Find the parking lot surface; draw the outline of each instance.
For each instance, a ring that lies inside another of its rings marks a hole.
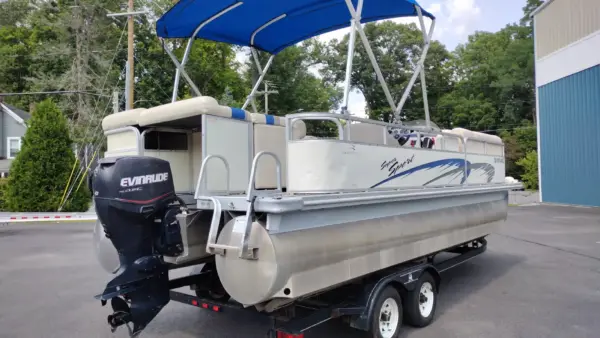
[[[508,221],[488,238],[488,250],[482,255],[444,273],[436,318],[429,327],[418,329],[406,328],[401,337],[419,338],[550,337],[600,337],[600,209],[553,206],[532,206],[528,207],[511,207]],[[110,306],[103,307],[92,297],[103,290],[110,278],[95,260],[91,241],[93,223],[48,223],[0,226],[0,338],[128,337],[124,327],[111,334],[106,321]],[[262,316],[243,312],[213,313],[170,302],[140,336],[151,338],[265,337],[270,322]],[[347,338],[364,337],[362,333],[334,321],[307,333],[306,338],[341,337]]]

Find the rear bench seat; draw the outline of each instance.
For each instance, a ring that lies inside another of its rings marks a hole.
[[[207,115],[207,119],[212,127],[206,131],[209,142],[207,153],[223,156],[228,160],[231,173],[232,191],[246,190],[252,158],[261,151],[267,151],[276,154],[282,165],[283,187],[286,187],[286,173],[287,167],[285,133],[285,119],[281,117],[261,114],[251,114],[241,109],[222,106],[212,97],[203,96],[179,101],[147,109],[136,109],[107,116],[102,123],[107,139],[107,152],[105,156],[132,155],[145,155],[164,159],[170,162],[174,177],[177,192],[194,192],[203,159],[202,132],[201,127],[202,115]],[[138,130],[153,127],[184,129],[189,133],[186,150],[143,149],[139,154],[134,150],[137,145],[136,134],[130,129],[115,133],[116,129],[133,126]],[[273,189],[277,186],[275,162],[267,156],[260,160],[256,177],[256,188],[261,189]],[[218,160],[209,162],[209,189],[225,186],[225,174]],[[292,132],[294,140],[304,138],[306,134],[306,124],[302,121],[295,121]],[[254,154],[243,151],[250,148],[244,123],[252,123],[253,134]]]

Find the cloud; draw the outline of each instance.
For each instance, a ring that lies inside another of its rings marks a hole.
[[[458,43],[466,41],[467,37],[473,30],[477,22],[480,20],[482,12],[478,4],[478,0],[445,0],[440,3],[433,3],[427,8],[432,14],[436,15],[437,20],[436,27],[434,34],[435,39],[445,40],[446,39]]]
[[[442,8],[441,4],[437,3],[433,3],[433,4],[426,8],[427,11],[434,15],[436,15],[440,13],[442,9]]]

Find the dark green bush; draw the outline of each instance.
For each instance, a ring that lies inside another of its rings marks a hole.
[[[5,194],[5,202],[8,210],[16,212],[49,212],[58,210],[61,199],[75,160],[75,155],[72,150],[72,142],[70,138],[66,118],[53,101],[47,99],[36,106],[28,123],[28,127],[22,142],[22,147],[12,164]],[[86,211],[91,201],[91,196],[86,184],[82,184],[78,190],[72,193],[67,204],[63,207],[63,211]]]
[[[524,185],[527,190],[538,190],[538,160],[536,151],[531,151],[526,154],[527,155],[515,163],[519,166],[522,167],[524,172],[521,176]]]
[[[5,192],[7,188],[8,180],[7,178],[0,178],[0,211],[7,211],[6,207],[5,198]]]

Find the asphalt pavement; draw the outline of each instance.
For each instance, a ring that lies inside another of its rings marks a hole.
[[[600,209],[553,206],[532,206],[528,207],[511,207],[508,221],[494,234],[488,237],[488,251],[482,255],[444,273],[436,318],[430,326],[422,329],[407,328],[401,337],[419,338],[552,337],[599,337],[600,325]],[[91,241],[93,223],[55,223],[0,225],[0,338],[128,337],[123,327],[111,334],[106,321],[110,306],[103,307],[93,298],[110,278],[95,260]],[[214,313],[171,302],[160,313],[140,337],[155,338],[264,337],[270,324],[263,316],[242,312]],[[346,338],[365,337],[361,333],[336,320],[307,333],[306,338],[342,337]]]

